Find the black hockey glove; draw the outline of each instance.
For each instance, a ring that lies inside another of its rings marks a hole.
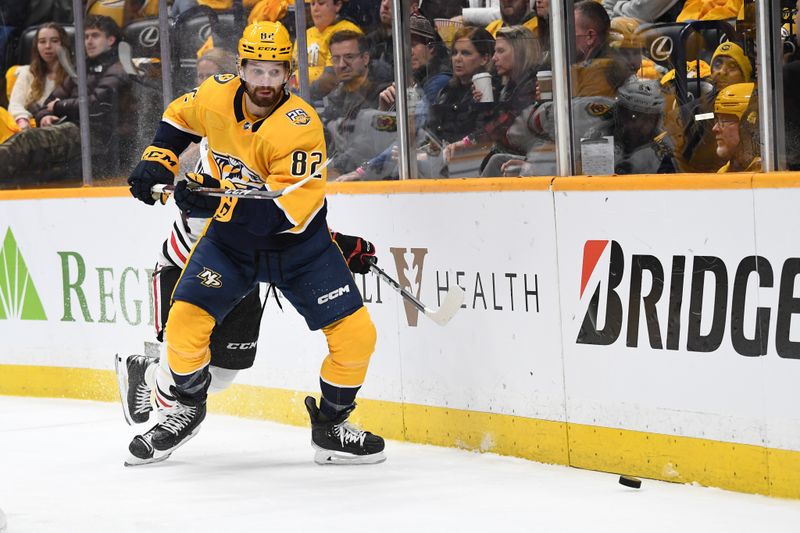
[[[202,173],[186,173],[186,181],[182,180],[178,182],[173,193],[173,196],[177,205],[186,215],[195,218],[208,218],[214,215],[219,207],[221,199],[219,197],[205,196],[193,191],[199,187],[220,188],[221,184],[219,180],[210,175]]]
[[[163,205],[168,197],[168,194],[151,194],[151,189],[154,185],[163,184],[173,184],[178,168],[178,157],[170,150],[150,145],[144,152],[141,159],[127,180],[129,185],[132,196],[149,205],[154,205],[158,199]]]
[[[375,257],[375,248],[372,243],[358,236],[350,236],[335,232],[331,232],[332,237],[341,250],[349,268],[354,273],[365,274],[369,272],[371,264],[377,263],[377,257]]]

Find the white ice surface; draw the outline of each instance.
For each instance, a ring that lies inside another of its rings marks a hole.
[[[618,533],[800,532],[800,502],[645,480],[640,491],[622,487],[614,475],[541,464],[513,458],[389,441],[385,464],[357,466],[315,466],[308,429],[210,414],[199,435],[162,464],[131,468],[121,466],[134,429],[125,425],[119,405],[80,401],[0,397],[0,506],[8,517],[8,533],[135,532],[335,532],[346,531],[405,532],[611,532]]]

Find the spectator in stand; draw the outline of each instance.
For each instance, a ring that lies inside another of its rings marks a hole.
[[[536,16],[538,20],[537,35],[544,50],[549,54],[550,46],[550,0],[536,0],[535,5]],[[544,62],[549,64],[549,59]]]
[[[694,20],[722,20],[743,18],[743,14],[744,0],[685,0],[681,11],[676,18],[676,22],[684,22]]]
[[[454,37],[451,56],[453,76],[447,84],[442,88],[431,107],[430,118],[426,128],[437,139],[447,144],[463,139],[465,135],[477,130],[480,119],[493,105],[491,102],[481,103],[474,99],[472,78],[475,74],[487,72],[491,65],[495,46],[495,39],[487,30],[477,27],[465,27],[458,30]]]
[[[330,40],[331,58],[339,84],[327,97],[325,107],[320,116],[325,124],[329,155],[333,160],[329,168],[340,174],[351,172],[362,162],[373,157],[382,151],[390,142],[376,150],[372,149],[374,135],[370,135],[369,121],[361,114],[362,110],[377,108],[380,93],[389,85],[390,75],[384,63],[373,69],[370,59],[367,38],[362,34],[346,30],[333,34]]]
[[[614,97],[617,90],[629,76],[629,71],[616,50],[611,47],[609,42],[610,20],[608,15],[601,5],[593,0],[583,0],[574,4],[575,30],[575,46],[576,54],[573,72],[573,96],[601,96]]]
[[[368,33],[366,37],[369,44],[369,53],[371,62],[373,65],[379,62],[383,62],[391,68],[393,68],[394,61],[393,56],[392,31],[392,0],[380,0],[379,13],[379,23],[375,29]]]
[[[626,17],[617,17],[612,19],[609,34],[610,46],[618,51],[624,65],[628,67],[629,74],[641,79],[659,80],[667,73],[665,69],[643,55],[644,39],[639,32],[640,22],[634,18]]]
[[[63,177],[77,172],[80,161],[80,132],[77,124],[79,119],[78,104],[79,98],[77,81],[67,77],[62,84],[54,89],[36,116],[39,127],[22,131],[0,146],[0,168],[6,169],[7,175],[28,180],[44,177]],[[87,59],[87,85],[89,108],[93,171],[94,176],[108,176],[115,172],[119,159],[117,154],[119,138],[116,132],[122,102],[130,86],[130,81],[118,59],[117,46],[120,36],[120,29],[110,17],[92,15],[86,18],[84,37]]]
[[[235,74],[237,71],[235,56],[230,52],[221,48],[211,48],[201,56],[196,65],[196,83],[198,87],[206,80],[212,76],[220,74]],[[182,176],[189,172],[193,172],[197,171],[197,165],[201,151],[200,146],[204,145],[204,150],[207,149],[207,142],[204,137],[200,143],[193,143],[179,156],[179,175]]]
[[[602,4],[608,13],[609,17],[631,17],[647,23],[660,22],[674,22],[683,6],[683,0],[603,0]]]
[[[492,157],[504,158],[524,157],[527,148],[510,144],[507,135],[508,130],[521,114],[536,98],[536,74],[543,57],[543,52],[538,40],[531,31],[523,26],[514,26],[507,28],[501,28],[497,33],[493,58],[495,71],[504,81],[498,100],[485,124],[476,131],[470,133],[462,139],[447,146],[444,152],[445,161],[451,161],[460,151],[493,145],[480,168],[483,172]],[[476,97],[482,96],[476,90]]]
[[[430,106],[444,86],[448,83],[451,77],[447,59],[447,49],[430,21],[413,12],[410,18],[411,52],[410,62],[412,67],[414,84],[408,87],[407,101],[409,105],[409,113],[413,116],[415,129],[419,130],[426,125]],[[396,179],[397,168],[392,157],[393,145],[377,156],[358,167],[355,171],[339,176],[336,181],[346,181],[370,179]],[[379,95],[379,110],[393,112],[396,104],[396,89],[393,82]]]
[[[753,69],[750,61],[744,53],[743,49],[737,44],[732,42],[724,42],[717,47],[712,57],[711,66],[711,78],[718,92],[731,84],[752,82],[752,77]]]
[[[440,92],[430,109],[428,121],[424,129],[430,140],[417,151],[418,169],[421,177],[447,177],[448,169],[443,160],[442,151],[445,145],[463,139],[465,135],[477,131],[483,124],[483,120],[490,114],[494,104],[490,102],[479,102],[474,98],[472,77],[476,74],[488,72],[494,52],[494,39],[488,31],[479,27],[470,26],[459,29],[454,36],[451,55],[453,76]],[[499,91],[499,79],[493,76],[494,88],[492,102]]]
[[[529,0],[499,0],[501,18],[493,21],[486,26],[486,30],[495,38],[497,33],[500,28],[521,25],[526,27],[535,35],[537,34],[538,20],[536,12],[529,9],[530,5]]]
[[[67,34],[61,25],[54,23],[48,23],[39,27],[36,33],[32,50],[30,64],[18,67],[16,80],[9,102],[9,110],[19,128],[23,130],[32,126],[31,121],[35,113],[41,110],[42,105],[56,87],[61,85],[68,77],[58,58],[58,51],[63,48],[67,53],[67,57],[71,57],[71,47]]]
[[[638,174],[675,173],[678,165],[674,162],[671,142],[661,127],[664,104],[664,98],[659,81],[653,80],[643,80],[632,77],[619,89],[614,112],[614,138],[615,142],[614,167],[616,174]]]
[[[334,33],[347,30],[357,33],[364,33],[359,27],[350,21],[339,18],[339,13],[344,3],[343,0],[311,0],[311,17],[314,25],[307,30],[307,49],[309,82],[311,86],[312,99],[317,100],[321,99],[330,92],[337,83],[335,73],[330,58],[329,40]],[[295,48],[295,59],[300,51]]]
[[[196,71],[197,87],[207,79],[212,76],[225,73],[236,74],[236,59],[233,54],[222,48],[212,48],[204,53],[198,60],[196,66]]]
[[[751,83],[741,83],[728,86],[719,93],[715,101],[715,121],[713,129],[715,136],[718,156],[727,162],[719,171],[720,173],[735,172],[761,172],[761,164],[758,122],[757,99],[755,95],[755,85]]]

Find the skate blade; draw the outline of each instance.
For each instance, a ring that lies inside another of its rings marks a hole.
[[[366,455],[358,455],[322,449],[315,445],[313,445],[316,450],[314,460],[318,465],[353,465],[378,464],[385,461],[386,457],[383,451],[374,454]]]
[[[120,399],[125,419],[128,425],[132,426],[135,424],[128,409],[127,402],[128,387],[127,374],[127,366],[123,356],[116,353],[114,359],[115,367],[115,371],[117,378],[118,388],[120,395]]]
[[[146,459],[142,459],[135,456],[131,455],[125,460],[124,465],[126,467],[133,467],[145,465],[158,463],[164,461],[171,456],[171,452],[164,453],[156,451],[153,457]]]

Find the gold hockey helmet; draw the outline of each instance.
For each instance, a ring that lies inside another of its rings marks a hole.
[[[289,34],[285,27],[279,22],[262,21],[253,23],[246,27],[238,44],[238,53],[240,65],[243,60],[280,61],[292,62],[292,42]]]
[[[716,98],[714,108],[715,114],[726,114],[736,116],[740,122],[744,120],[753,125],[757,119],[757,112],[751,106],[751,101],[755,88],[755,83],[741,83],[731,85],[723,89]]]

